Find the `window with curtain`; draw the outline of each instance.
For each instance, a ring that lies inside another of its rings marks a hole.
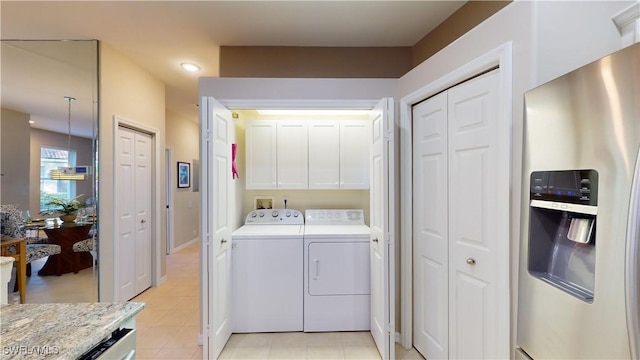
[[[52,197],[58,197],[68,199],[76,197],[76,190],[75,181],[69,180],[53,180],[50,175],[50,171],[63,167],[76,167],[76,152],[73,151],[47,147],[41,147],[40,164],[40,210],[42,211],[48,208],[46,204]]]

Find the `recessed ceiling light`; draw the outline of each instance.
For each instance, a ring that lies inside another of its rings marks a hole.
[[[189,72],[196,72],[200,70],[200,67],[194,64],[190,63],[182,63],[181,66],[183,69]]]

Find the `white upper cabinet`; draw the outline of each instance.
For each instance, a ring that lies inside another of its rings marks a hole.
[[[341,151],[340,126],[340,121],[315,120],[309,122],[309,166],[308,170],[309,174],[309,189],[340,189],[340,156]]]
[[[246,170],[247,176],[246,189],[369,189],[369,169],[368,122],[364,120],[258,120],[246,122]]]
[[[308,188],[308,121],[293,120],[291,121],[287,120],[285,121],[277,121],[277,151],[277,189],[304,189]]]
[[[246,189],[277,189],[276,144],[276,121],[248,121],[246,124]]]
[[[370,150],[368,140],[368,121],[352,120],[347,121],[341,121],[340,126],[340,188],[347,189],[368,189],[370,184],[369,177],[369,156]]]
[[[309,129],[309,189],[369,189],[369,146],[367,141],[368,122],[364,120],[318,120],[310,122]]]

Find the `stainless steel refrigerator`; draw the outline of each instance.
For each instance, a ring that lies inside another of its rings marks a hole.
[[[640,353],[640,239],[640,44],[635,44],[544,84],[526,93],[525,143],[523,175],[524,189],[519,278],[517,339],[515,357],[522,359],[640,359]]]

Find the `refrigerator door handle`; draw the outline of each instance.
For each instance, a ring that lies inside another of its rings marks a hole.
[[[640,358],[640,251],[640,148],[636,159],[635,170],[632,182],[630,203],[626,244],[626,264],[625,268],[626,288],[627,325],[628,329],[631,358],[636,359]]]

